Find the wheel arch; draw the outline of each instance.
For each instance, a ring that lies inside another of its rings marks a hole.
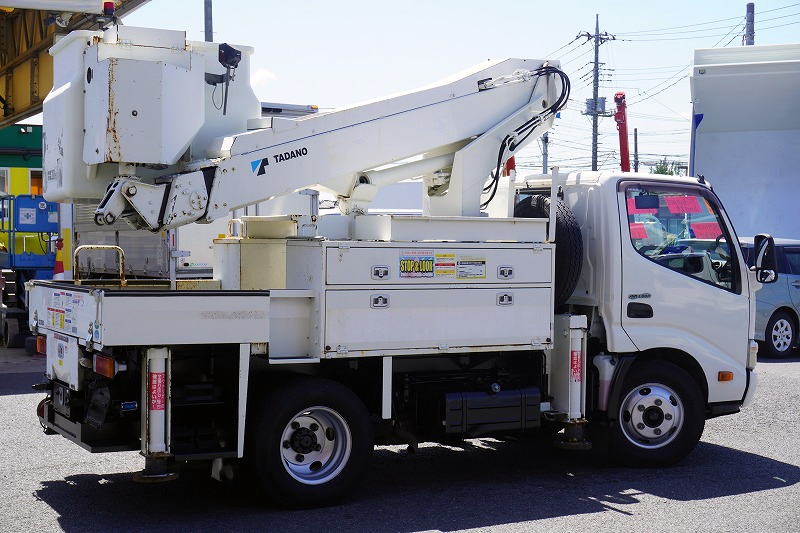
[[[708,399],[709,389],[706,377],[701,366],[697,360],[686,352],[672,348],[655,348],[636,353],[619,355],[619,359],[610,386],[607,407],[607,417],[615,420],[619,409],[620,397],[625,378],[632,369],[646,362],[653,361],[667,361],[687,372],[695,382],[701,391],[701,395],[708,409]]]
[[[314,363],[302,363],[279,365],[260,364],[256,366],[251,365],[250,379],[265,390],[283,386],[286,382],[298,379],[316,378],[325,379],[336,382],[352,390],[360,399],[371,414],[377,414],[381,412],[381,391],[378,387],[381,383],[381,358],[370,358],[358,361],[357,366],[352,366],[350,361],[345,359],[337,360],[327,360]]]
[[[800,316],[797,311],[794,307],[790,306],[782,305],[784,306],[777,307],[770,315],[767,321],[767,325],[771,321],[774,316],[779,312],[784,312],[788,314],[793,320],[796,331],[800,326]],[[764,333],[766,334],[766,330]]]

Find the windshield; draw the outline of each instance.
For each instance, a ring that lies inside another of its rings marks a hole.
[[[702,189],[694,188],[638,184],[626,187],[625,192],[630,237],[635,249],[642,255],[668,268],[730,290],[737,290],[738,277],[727,232],[718,207],[713,197],[705,194]]]

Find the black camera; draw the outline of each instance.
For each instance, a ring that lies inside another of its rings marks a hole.
[[[236,69],[241,60],[241,51],[234,48],[226,43],[224,43],[219,45],[218,60],[221,65],[230,69]]]

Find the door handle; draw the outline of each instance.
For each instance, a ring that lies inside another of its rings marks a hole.
[[[796,288],[800,288],[800,280],[796,280],[792,282],[792,285]]]
[[[642,303],[636,302],[632,302],[627,305],[627,318],[653,318],[653,309],[650,305]]]

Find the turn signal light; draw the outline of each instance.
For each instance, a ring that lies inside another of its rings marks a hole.
[[[113,358],[98,354],[94,354],[94,359],[93,363],[94,371],[99,374],[108,378],[114,378],[115,374],[115,361]]]
[[[718,381],[723,382],[732,381],[734,378],[734,373],[729,371],[722,371],[718,372]]]
[[[47,352],[46,347],[47,336],[43,335],[38,335],[36,338],[36,350],[38,354],[46,355]]]

